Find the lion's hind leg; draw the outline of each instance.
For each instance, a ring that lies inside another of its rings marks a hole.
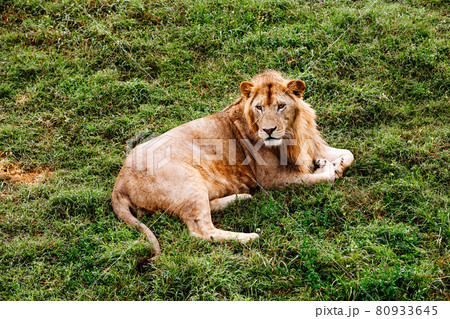
[[[182,210],[178,215],[187,225],[192,236],[198,237],[209,241],[220,242],[228,240],[236,240],[242,243],[246,243],[259,237],[256,233],[245,233],[226,231],[215,228],[212,222],[211,215],[211,210],[207,192],[199,192],[192,197],[181,206]]]
[[[220,198],[215,199],[210,201],[210,207],[212,212],[219,211],[225,209],[228,205],[237,200],[249,199],[253,196],[249,194],[235,194],[237,195],[232,195]]]

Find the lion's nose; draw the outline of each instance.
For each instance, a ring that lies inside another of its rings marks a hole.
[[[275,131],[277,127],[272,127],[274,128],[268,128],[270,129],[263,128],[263,129],[269,136]]]

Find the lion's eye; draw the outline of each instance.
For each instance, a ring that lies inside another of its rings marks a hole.
[[[254,107],[258,108],[257,109],[261,111],[262,110],[262,106],[258,105]]]
[[[285,108],[286,104],[279,104],[278,106],[278,110],[281,110]]]

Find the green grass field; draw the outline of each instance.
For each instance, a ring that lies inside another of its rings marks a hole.
[[[0,0],[0,300],[449,300],[450,292],[449,150],[450,146],[450,4],[443,0],[294,1],[188,0],[158,1],[78,0],[72,1]],[[353,151],[356,163],[334,185],[298,186],[269,191],[257,190],[252,200],[238,202],[212,217],[217,228],[260,233],[260,240],[245,246],[234,242],[214,244],[191,237],[183,221],[159,212],[140,219],[152,229],[162,245],[163,254],[157,262],[139,273],[136,263],[151,253],[146,239],[114,217],[109,199],[116,177],[125,158],[128,140],[143,131],[161,133],[185,122],[217,112],[239,97],[239,83],[266,69],[280,70],[286,78],[303,79],[307,86],[305,98],[317,110],[319,128],[330,145]]]

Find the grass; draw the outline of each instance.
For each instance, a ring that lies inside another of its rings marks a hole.
[[[0,0],[0,300],[448,300],[450,284],[449,170],[450,6],[444,0],[362,1],[224,1],[214,0],[132,1],[92,0],[66,1]],[[279,70],[287,77],[303,79],[307,85],[305,98],[316,109],[322,133],[331,145],[352,150],[357,161],[336,184],[257,191],[252,200],[237,203],[212,217],[216,226],[228,230],[260,232],[260,240],[247,246],[234,243],[211,244],[191,237],[180,219],[160,213],[141,218],[158,236],[164,253],[156,264],[139,273],[136,262],[149,254],[146,240],[113,216],[109,196],[126,154],[127,141],[143,131],[161,133],[187,121],[219,111],[239,97],[239,83],[268,68]]]

